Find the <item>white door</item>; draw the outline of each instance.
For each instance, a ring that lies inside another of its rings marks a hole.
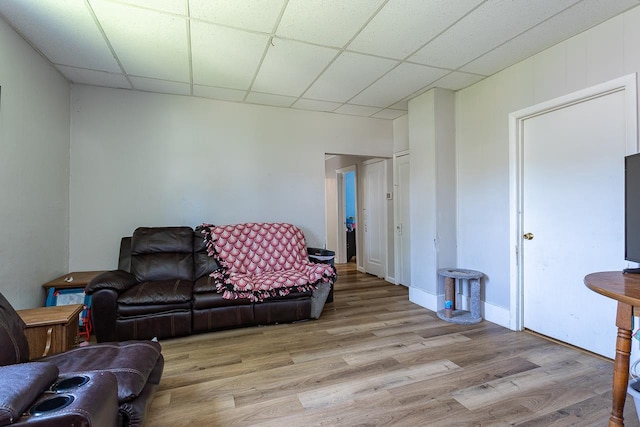
[[[411,284],[410,265],[410,202],[409,193],[410,177],[409,154],[396,157],[395,168],[394,172],[395,176],[396,188],[395,192],[396,222],[395,226],[397,255],[396,264],[396,271],[397,283],[409,287]]]
[[[568,106],[525,120],[523,142],[523,233],[531,233],[531,240],[523,240],[523,321],[526,328],[605,356],[613,357],[617,332],[614,324],[616,305],[614,301],[590,291],[582,281],[586,274],[597,271],[622,269],[624,264],[624,158],[626,151],[624,91],[619,91]]]
[[[384,268],[386,256],[385,247],[385,221],[384,217],[385,207],[385,189],[386,173],[383,160],[378,162],[365,164],[363,168],[364,203],[363,212],[364,250],[361,254],[364,259],[363,265],[365,272],[381,277],[385,277],[385,268]]]

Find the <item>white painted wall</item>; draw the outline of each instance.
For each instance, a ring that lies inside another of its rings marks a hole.
[[[74,85],[72,91],[70,209],[70,248],[69,263],[71,269],[107,269],[116,267],[120,237],[131,233],[137,226],[197,225],[203,222],[222,224],[250,221],[277,221],[292,222],[302,228],[311,246],[322,246],[325,241],[325,152],[336,152],[391,157],[393,148],[392,121],[233,103],[196,98]]]
[[[406,114],[394,120],[393,121],[393,126],[394,148],[394,153],[397,153],[409,150],[408,114]]]
[[[434,250],[435,230],[435,213],[432,209],[432,203],[435,197],[435,170],[433,166],[435,162],[435,91],[432,90],[409,101],[408,130],[411,157],[410,162],[410,212],[411,234],[411,271],[412,287],[436,295],[436,290],[434,278],[435,270]],[[425,302],[420,302],[424,307],[433,305]]]
[[[411,285],[409,293],[410,300],[435,311],[439,307],[438,296],[444,293],[437,274],[437,269],[441,268],[456,267],[456,192],[454,92],[444,89],[433,89],[409,101],[408,128],[410,154],[410,176],[411,270]]]
[[[0,18],[0,199],[2,203],[0,210],[0,290],[15,308],[29,308],[45,304],[42,284],[68,271],[69,193],[69,85],[64,79]]]
[[[509,232],[509,172],[508,113],[631,73],[640,72],[640,7],[637,7],[457,93],[456,98],[456,134],[458,197],[458,264],[463,267],[479,270],[487,274],[485,314],[486,318],[507,326],[504,313],[509,310],[509,263],[510,259]],[[602,219],[593,217],[594,224]]]

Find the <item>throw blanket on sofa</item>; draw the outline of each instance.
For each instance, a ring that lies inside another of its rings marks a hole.
[[[217,289],[225,299],[248,298],[252,301],[261,301],[266,298],[286,295],[293,291],[303,292],[315,289],[317,284],[335,282],[336,274],[335,270],[330,264],[312,263],[308,258],[305,237],[300,229],[292,224],[282,223],[246,223],[222,226],[203,224],[201,228],[207,246],[208,254],[216,259],[221,268],[209,275],[217,280]]]

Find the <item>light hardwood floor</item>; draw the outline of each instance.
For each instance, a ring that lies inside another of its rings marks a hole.
[[[408,426],[605,426],[610,415],[612,362],[525,332],[514,332],[486,321],[470,326],[454,325],[438,319],[435,313],[409,302],[407,289],[355,271],[353,264],[338,265],[339,278],[336,284],[334,302],[326,304],[320,320],[201,334],[162,342],[166,364],[163,378],[147,418],[146,426],[376,426],[381,425]],[[625,409],[626,426],[639,426],[633,400],[629,395]]]

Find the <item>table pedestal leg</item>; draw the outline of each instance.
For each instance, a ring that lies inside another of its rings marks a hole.
[[[616,344],[616,352],[614,364],[612,409],[609,421],[609,426],[624,426],[623,415],[624,407],[627,394],[627,388],[629,377],[630,355],[631,348],[632,306],[622,302],[618,302],[616,325],[618,329]]]

